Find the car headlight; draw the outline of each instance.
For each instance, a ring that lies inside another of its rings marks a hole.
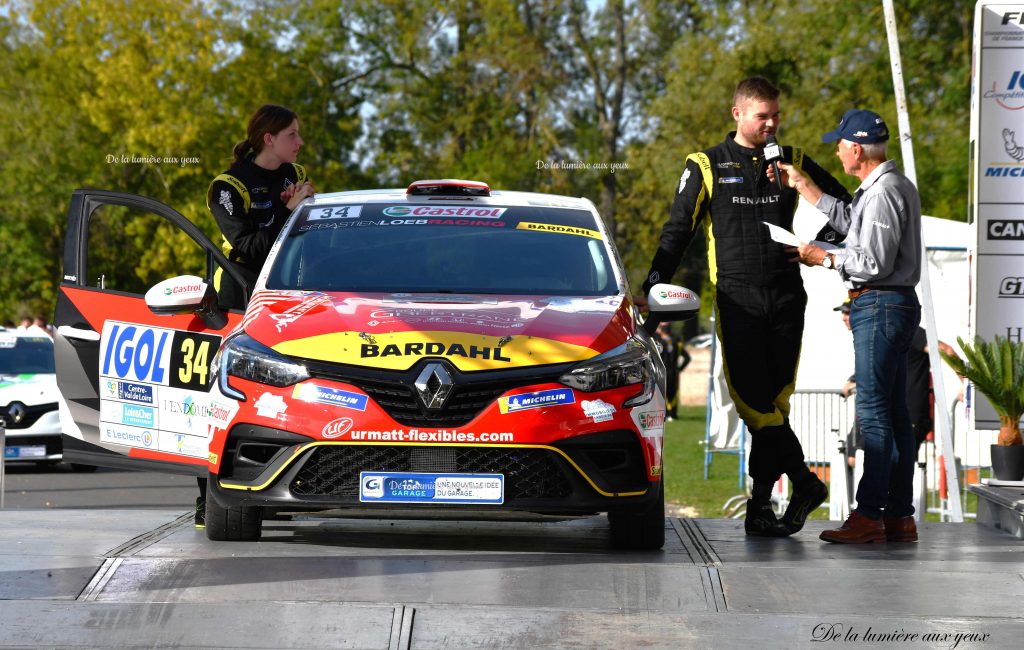
[[[227,381],[228,376],[233,376],[264,384],[280,387],[290,386],[310,377],[305,366],[293,362],[284,356],[244,334],[230,338],[219,351],[214,366],[217,370],[219,385],[222,393],[243,401],[246,396],[229,385]]]
[[[639,406],[648,402],[653,398],[656,378],[656,371],[650,351],[644,344],[637,340],[633,339],[626,343],[578,365],[560,377],[560,382],[575,389],[587,392],[591,392],[637,384],[641,391],[626,400],[622,406],[627,407]]]

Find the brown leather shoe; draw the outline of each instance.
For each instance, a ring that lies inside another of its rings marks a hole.
[[[918,535],[915,520],[913,516],[907,516],[903,517],[883,517],[883,523],[887,541],[892,542],[914,542],[918,540]]]
[[[881,520],[873,520],[854,511],[839,529],[823,531],[819,536],[822,540],[835,543],[858,544],[886,541],[886,534],[884,526]]]

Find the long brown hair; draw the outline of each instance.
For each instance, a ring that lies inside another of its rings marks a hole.
[[[275,135],[289,126],[298,117],[296,113],[282,106],[270,104],[266,104],[257,109],[250,119],[247,129],[247,139],[239,142],[234,146],[233,153],[236,162],[242,161],[252,150],[253,155],[258,155],[264,146],[263,138],[264,134],[269,133]]]

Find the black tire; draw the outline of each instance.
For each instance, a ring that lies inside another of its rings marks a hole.
[[[208,496],[206,500],[205,529],[207,538],[216,541],[257,541],[261,538],[262,526],[262,509],[258,506],[240,506],[224,507]]]
[[[645,507],[633,510],[608,511],[608,517],[610,528],[610,540],[612,548],[638,550],[658,550],[664,546],[665,537],[664,478],[657,485],[658,494],[654,502]]]

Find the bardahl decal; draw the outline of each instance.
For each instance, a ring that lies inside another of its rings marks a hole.
[[[590,237],[599,240],[603,238],[599,231],[589,229],[580,227],[555,224],[528,222],[521,222],[517,225],[517,229],[547,232],[551,232],[561,234],[567,234]]]
[[[360,357],[364,359],[373,357],[410,356],[420,357],[427,356],[441,356],[450,357],[455,356],[487,360],[492,359],[496,361],[511,362],[511,359],[502,355],[501,347],[487,347],[454,343],[448,345],[437,342],[416,342],[412,343],[405,343],[402,347],[395,343],[382,346],[373,344],[363,344],[360,348]]]
[[[316,360],[392,370],[406,370],[422,358],[435,357],[447,359],[460,370],[471,371],[581,361],[597,355],[598,351],[588,347],[545,338],[519,335],[504,343],[499,336],[442,331],[413,331],[374,334],[372,343],[359,336],[357,332],[336,332],[281,342],[271,347],[281,354]]]

